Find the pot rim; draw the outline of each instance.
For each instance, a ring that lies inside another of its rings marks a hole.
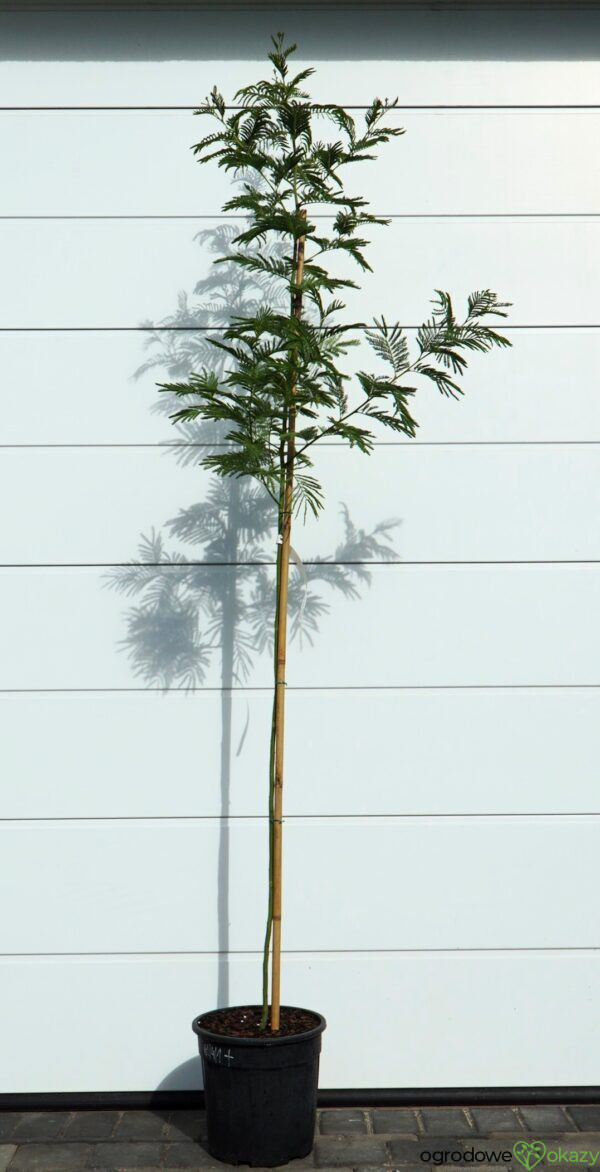
[[[200,1037],[221,1044],[255,1047],[286,1045],[307,1041],[323,1032],[327,1025],[325,1017],[314,1010],[296,1006],[281,1005],[281,1009],[294,1009],[313,1014],[318,1019],[318,1024],[311,1029],[298,1033],[277,1037],[268,1036],[264,1037],[244,1037],[216,1032],[207,1027],[202,1025],[202,1019],[212,1013],[218,1013],[219,1009],[206,1011],[195,1018],[192,1023],[192,1029]],[[262,1008],[258,1005],[233,1006],[220,1007],[221,1010],[240,1008]]]

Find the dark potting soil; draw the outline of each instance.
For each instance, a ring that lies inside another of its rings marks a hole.
[[[319,1017],[310,1011],[282,1006],[280,1010],[280,1028],[276,1031],[271,1031],[269,1014],[266,1030],[261,1030],[260,1025],[263,1007],[252,1005],[221,1009],[202,1015],[200,1020],[203,1027],[215,1033],[235,1037],[259,1038],[288,1036],[302,1033],[313,1029],[319,1025]]]

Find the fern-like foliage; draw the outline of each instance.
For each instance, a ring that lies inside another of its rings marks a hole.
[[[346,191],[347,168],[375,157],[380,149],[404,131],[389,118],[397,102],[375,98],[360,120],[336,104],[313,102],[304,86],[314,71],[310,67],[290,74],[290,59],[296,49],[279,34],[271,40],[272,76],[238,90],[230,106],[215,87],[196,114],[212,119],[214,128],[192,148],[199,163],[215,163],[236,179],[236,191],[223,207],[245,217],[244,229],[226,238],[216,264],[235,265],[254,282],[260,297],[245,315],[232,317],[220,337],[206,340],[215,360],[179,380],[160,387],[180,405],[171,417],[182,427],[201,421],[216,428],[225,445],[205,455],[202,462],[220,476],[253,477],[279,505],[285,476],[293,472],[295,514],[320,512],[324,496],[312,465],[312,447],[321,440],[335,438],[368,453],[382,428],[412,438],[417,432],[413,401],[421,379],[430,380],[443,395],[459,396],[468,353],[510,344],[485,322],[490,315],[506,316],[508,305],[487,289],[470,295],[464,320],[457,321],[449,294],[438,290],[432,313],[417,332],[414,358],[403,329],[382,319],[371,324],[343,321],[343,291],[358,285],[333,267],[336,258],[369,272],[367,231],[390,222],[371,213],[363,196]],[[352,380],[342,364],[360,329],[365,333],[383,368],[375,373],[360,370]],[[302,280],[297,280],[300,240],[306,245]]]

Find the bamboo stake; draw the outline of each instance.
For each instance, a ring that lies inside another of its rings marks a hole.
[[[292,400],[290,404],[283,508],[279,552],[279,575],[277,609],[275,703],[275,760],[273,816],[273,896],[272,909],[273,929],[272,962],[271,1028],[278,1031],[280,1023],[281,949],[282,893],[282,807],[284,767],[285,695],[286,681],[288,588],[294,476],[296,411]],[[305,237],[298,237],[296,252],[295,287],[292,299],[292,315],[299,319],[302,311],[302,284],[304,271]],[[291,388],[292,398],[296,391],[295,381]],[[300,213],[305,219],[306,213],[303,209]]]

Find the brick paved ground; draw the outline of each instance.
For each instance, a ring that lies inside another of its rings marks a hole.
[[[319,1111],[314,1150],[309,1158],[291,1163],[287,1168],[350,1169],[367,1172],[397,1169],[401,1172],[422,1172],[443,1162],[467,1172],[474,1165],[483,1172],[499,1166],[511,1172],[523,1172],[523,1164],[516,1160],[512,1151],[519,1138],[527,1143],[540,1140],[545,1150],[539,1163],[539,1172],[550,1172],[552,1164],[581,1163],[588,1168],[600,1162],[600,1105],[539,1106],[394,1109],[326,1109]],[[85,1170],[156,1172],[160,1169],[228,1168],[212,1158],[205,1149],[205,1120],[202,1111],[185,1110],[163,1111],[92,1111],[0,1112],[0,1172],[77,1172]],[[542,1153],[537,1147],[533,1159]]]

